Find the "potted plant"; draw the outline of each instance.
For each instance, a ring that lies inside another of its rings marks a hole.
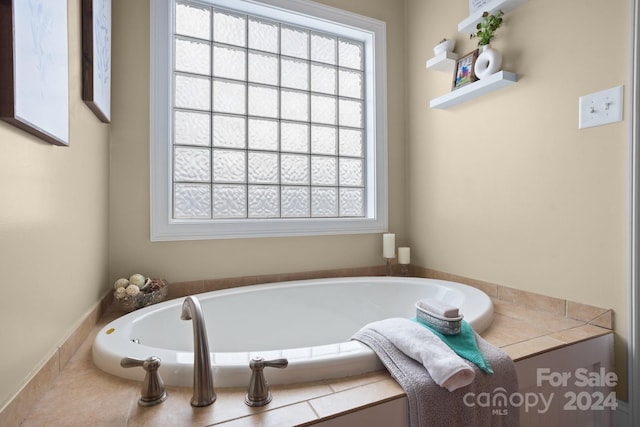
[[[503,22],[502,16],[505,14],[500,10],[495,14],[490,14],[485,11],[482,16],[483,20],[477,24],[476,29],[478,30],[475,34],[471,34],[470,38],[478,38],[478,46],[482,46],[489,45],[491,41],[495,35],[495,31],[500,27]]]
[[[456,41],[451,39],[449,39],[443,38],[433,49],[435,57],[436,56],[444,52],[451,52],[454,50]]]
[[[485,78],[495,73],[500,70],[502,62],[502,57],[501,53],[491,47],[490,43],[495,36],[496,30],[502,25],[504,13],[501,10],[494,14],[490,14],[486,12],[482,14],[483,20],[477,24],[476,29],[479,31],[469,37],[478,39],[478,45],[481,49],[481,53],[479,54],[474,66],[475,75],[479,79]]]

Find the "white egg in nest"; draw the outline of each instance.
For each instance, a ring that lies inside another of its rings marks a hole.
[[[144,285],[146,281],[146,277],[144,275],[135,273],[137,274],[135,274],[131,275],[129,279],[130,284],[136,285],[140,288]]]

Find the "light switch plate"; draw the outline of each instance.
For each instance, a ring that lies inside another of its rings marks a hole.
[[[579,129],[612,123],[622,120],[623,112],[623,86],[618,86],[613,88],[585,95],[579,98]]]

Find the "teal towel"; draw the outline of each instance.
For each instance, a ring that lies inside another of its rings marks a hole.
[[[489,362],[478,348],[474,330],[466,321],[462,320],[460,333],[455,335],[445,335],[435,329],[429,325],[420,321],[414,316],[411,320],[418,323],[431,331],[440,338],[457,354],[461,357],[473,363],[486,373],[493,374],[493,371]]]

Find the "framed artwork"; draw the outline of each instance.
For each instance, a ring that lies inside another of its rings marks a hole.
[[[111,0],[82,0],[82,52],[83,56],[82,75],[83,82],[82,91],[82,99],[103,123],[110,123],[111,95]]]
[[[469,13],[470,15],[478,11],[484,7],[485,5],[489,3],[489,0],[469,0]]]
[[[464,86],[477,80],[474,71],[474,67],[478,54],[478,49],[475,50],[463,56],[457,60],[454,69],[454,73],[452,85],[452,90],[454,90]]]
[[[0,0],[0,118],[52,144],[61,145],[69,145],[69,96],[67,0],[32,0],[26,1]]]

